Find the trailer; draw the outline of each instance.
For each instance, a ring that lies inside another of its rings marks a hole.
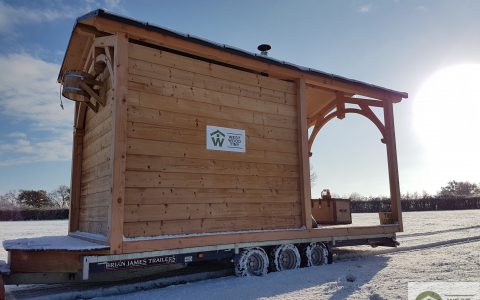
[[[276,60],[267,56],[268,44],[258,47],[263,53],[255,54],[100,10],[96,10],[77,19],[68,46],[58,78],[63,96],[75,102],[69,229],[68,236],[35,238],[5,241],[3,245],[10,255],[0,268],[4,284],[46,283],[80,281],[113,280],[147,272],[160,272],[182,267],[195,261],[216,260],[232,260],[237,276],[263,275],[268,272],[324,264],[331,261],[332,248],[350,245],[396,246],[395,233],[402,231],[402,222],[393,112],[393,105],[408,97],[405,93]],[[348,223],[349,202],[332,199],[311,200],[309,161],[313,142],[323,126],[334,118],[342,119],[351,112],[369,118],[378,129],[387,153],[391,203],[390,221],[374,226],[356,226]],[[371,108],[380,109],[384,116],[380,119]],[[331,202],[336,208],[322,208],[322,204]],[[317,219],[312,222],[312,208]]]

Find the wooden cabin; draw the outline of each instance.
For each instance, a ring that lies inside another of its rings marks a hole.
[[[409,95],[404,93],[279,61],[260,54],[254,54],[109,13],[99,9],[78,19],[71,36],[58,79],[63,86],[63,96],[76,101],[75,107],[69,236],[103,245],[94,254],[122,254],[224,245],[273,244],[277,241],[313,239],[338,243],[344,240],[389,237],[402,230],[402,224],[393,114],[393,105]],[[333,118],[342,118],[351,113],[357,113],[371,120],[378,128],[387,152],[392,208],[392,224],[365,227],[353,226],[322,226],[312,229],[309,163],[311,147],[319,130]],[[385,117],[379,120],[370,107],[382,108]],[[71,260],[76,261],[87,253],[78,250]],[[24,251],[10,247],[12,253]],[[80,265],[70,270],[79,271]],[[10,268],[15,269],[14,258]]]

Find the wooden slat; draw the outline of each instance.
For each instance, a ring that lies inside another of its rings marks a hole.
[[[107,227],[108,225],[106,220],[101,220],[103,221],[85,221],[80,224],[80,228],[79,230],[83,232],[87,232],[96,234],[100,234],[106,237],[108,233],[108,229]]]
[[[205,174],[174,173],[154,172],[148,172],[126,171],[126,187],[166,187],[189,188],[225,188],[266,189],[297,190],[299,184],[297,178],[281,177],[271,177],[227,175]]]
[[[95,207],[81,208],[80,211],[80,217],[83,223],[84,222],[106,222],[109,209],[106,205],[102,207]]]
[[[293,117],[297,114],[294,106],[264,101],[259,99],[233,95],[220,92],[212,91],[159,80],[137,75],[133,75],[129,74],[129,89],[141,92],[146,92],[156,94],[163,96],[167,96],[189,100],[194,100],[207,103],[233,107],[248,110],[272,114],[276,114]]]
[[[144,46],[134,44],[130,44],[129,53],[130,57],[136,59],[158,64],[183,70],[193,72],[218,78],[227,78],[232,81],[253,86],[270,89],[274,91],[282,92],[292,94],[296,94],[295,85],[291,82],[276,79],[252,73],[241,71],[220,65],[186,57]]]
[[[247,85],[231,81],[228,77],[219,78],[203,75],[196,72],[186,71],[175,68],[164,66],[158,64],[150,63],[134,59],[131,59],[129,63],[129,74],[136,75],[166,81],[173,83],[215,91],[221,92],[237,96],[242,96],[261,100],[271,102],[296,106],[295,99],[295,95],[282,92],[278,92],[261,87]]]
[[[103,177],[111,175],[110,163],[107,161],[104,162],[96,165],[88,169],[83,169],[82,172],[82,181],[83,183],[87,183]]]
[[[125,205],[125,222],[159,221],[172,220],[182,220],[188,223],[190,220],[197,219],[234,218],[267,217],[276,217],[282,219],[301,215],[301,206],[297,203],[208,203],[204,204],[170,204],[148,205]],[[225,225],[224,230],[233,230]]]
[[[260,217],[238,218],[201,219],[187,221],[183,220],[158,221],[150,222],[144,222],[126,223],[124,226],[126,237],[151,236],[161,235],[184,234],[194,234],[200,232],[221,232],[226,228],[230,228],[234,231],[239,230],[262,230],[281,229],[294,228],[299,226],[302,217],[298,216],[285,217],[280,219],[276,217]]]
[[[211,159],[195,159],[138,155],[127,155],[127,170],[132,171],[143,171],[148,172],[155,171],[181,173],[212,174],[264,176],[298,177],[298,167],[294,165],[268,164],[262,163],[255,163],[231,161],[226,161]]]
[[[161,111],[166,111],[180,113],[202,117],[236,121],[283,128],[297,129],[296,117],[254,111],[236,107],[235,102],[231,105],[217,104],[202,102],[196,100],[187,100],[170,96],[166,96],[145,92],[130,91],[127,97],[129,104],[148,108],[157,109]]]
[[[134,122],[165,126],[169,127],[193,129],[198,128],[206,128],[206,125],[221,126],[231,128],[243,129],[246,130],[248,136],[260,137],[270,139],[277,139],[291,141],[297,141],[297,130],[253,124],[235,121],[230,121],[184,114],[163,111],[130,105],[128,107],[128,120]]]
[[[137,204],[141,205],[150,204],[191,203],[189,204],[204,203],[259,203],[272,202],[281,203],[285,202],[290,203],[295,202],[299,203],[300,199],[298,191],[292,190],[260,189],[220,189],[170,188],[126,188],[126,204]]]
[[[197,127],[193,129],[167,127],[158,125],[128,122],[127,127],[127,133],[129,138],[133,138],[169,142],[177,142],[190,144],[205,145],[206,129],[205,127]],[[291,153],[296,154],[298,153],[298,146],[295,142],[276,139],[267,139],[246,135],[246,144],[249,150],[260,150]]]
[[[111,176],[107,175],[107,176],[102,177],[86,183],[82,182],[81,196],[86,195],[102,192],[111,190]]]
[[[111,161],[111,146],[110,148],[106,148],[88,157],[84,157],[83,160],[82,168],[89,169],[105,162],[110,161]]]
[[[233,161],[255,162],[264,163],[271,163],[295,165],[298,163],[298,155],[288,153],[253,150],[246,151],[245,153],[239,153],[207,150],[205,145],[187,144],[172,142],[155,141],[129,138],[128,141],[127,150],[128,154],[179,157],[192,158],[213,159]]]
[[[90,194],[87,196],[82,196],[80,199],[80,204],[82,208],[97,207],[105,207],[109,205],[111,197],[111,191],[109,190],[107,191],[106,191]]]
[[[112,139],[111,132],[108,132],[102,136],[97,137],[96,139],[91,141],[90,143],[84,144],[84,148],[83,153],[84,153],[84,157],[89,157],[103,150],[107,150],[108,151],[111,145]]]
[[[93,126],[89,126],[88,132],[85,133],[85,137],[84,139],[85,143],[89,143],[106,134],[111,134],[112,126],[112,122],[111,117],[108,117]]]

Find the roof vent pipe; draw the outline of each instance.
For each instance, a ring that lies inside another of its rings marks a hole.
[[[257,47],[257,49],[262,52],[259,53],[264,56],[268,56],[268,52],[271,48],[271,46],[267,44],[262,44]]]

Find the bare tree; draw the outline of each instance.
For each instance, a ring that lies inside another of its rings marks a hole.
[[[61,185],[56,189],[49,194],[50,199],[52,200],[52,204],[61,208],[68,208],[70,204],[70,189],[69,187],[65,185]]]
[[[16,191],[10,191],[1,196],[0,194],[0,207],[3,208],[12,208],[16,207],[17,198],[18,196],[18,192]]]

